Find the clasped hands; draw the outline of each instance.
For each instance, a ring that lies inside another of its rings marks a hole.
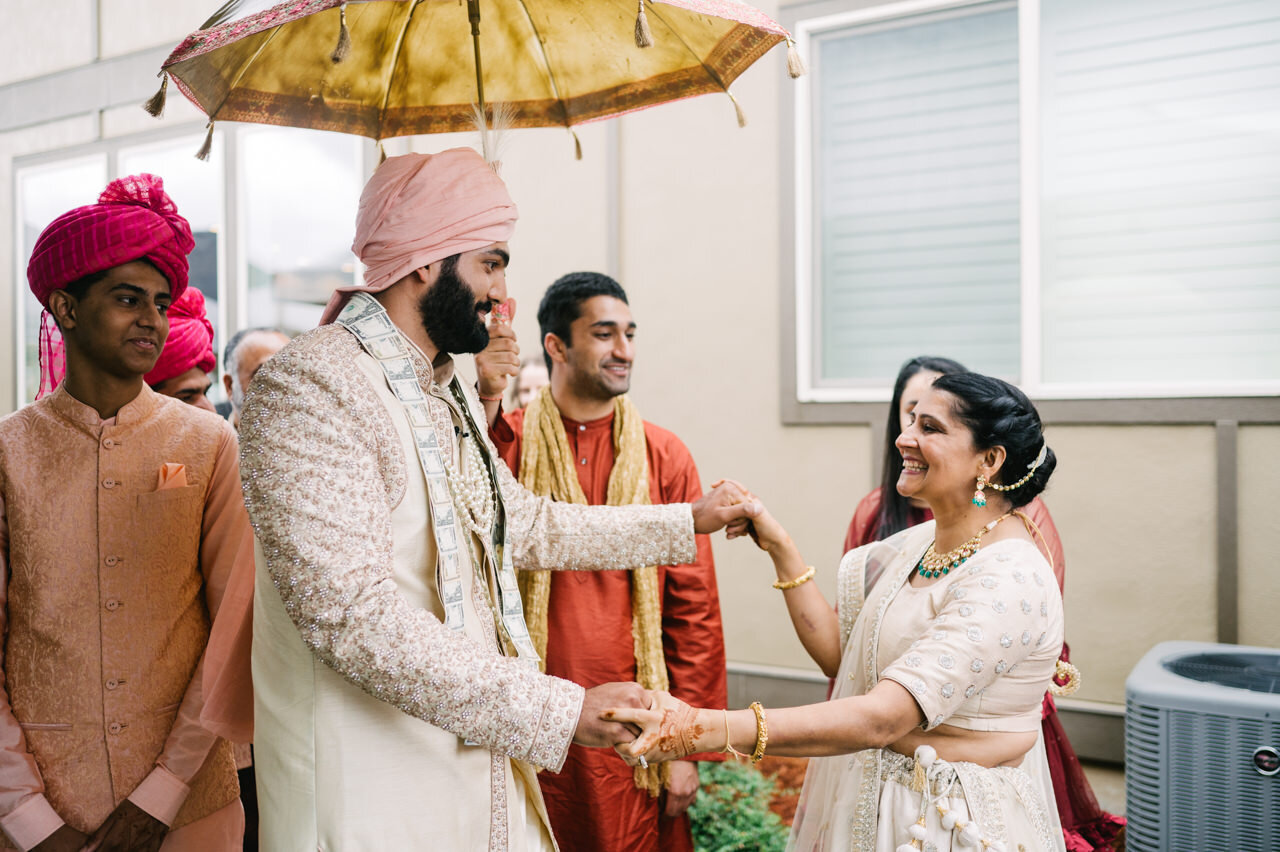
[[[587,689],[574,742],[583,746],[612,747],[630,765],[639,764],[641,757],[653,762],[679,759],[696,753],[724,750],[725,734],[722,723],[711,724],[720,711],[696,709],[667,692],[646,690],[638,684],[616,682]]]
[[[720,716],[721,711],[695,708],[665,691],[649,691],[650,703],[648,707],[612,707],[603,712],[602,719],[623,725],[636,734],[632,740],[615,743],[614,750],[629,765],[676,760],[698,753],[724,751],[728,734]]]
[[[124,799],[91,837],[65,824],[40,843],[32,848],[32,852],[112,852],[152,852],[159,849],[168,831],[168,826],[141,809],[130,800]]]

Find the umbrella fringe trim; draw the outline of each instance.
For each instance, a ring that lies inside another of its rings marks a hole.
[[[638,48],[647,48],[653,46],[654,42],[645,11],[645,0],[639,0],[638,11],[635,27],[635,43]]]
[[[346,11],[347,3],[343,2],[339,8],[340,27],[338,41],[330,57],[332,64],[338,64],[346,59],[350,51],[352,42],[346,18]]]
[[[203,143],[195,155],[198,160],[207,161],[211,153],[213,139],[214,123],[211,119],[207,126],[207,132]]]
[[[745,112],[735,96],[726,88],[725,93],[731,100],[735,109],[738,126],[741,128],[746,128],[748,121]]]
[[[166,105],[167,97],[167,90],[169,78],[168,73],[161,71],[162,82],[158,91],[143,104],[143,108],[152,116],[158,118],[162,117]]]
[[[807,69],[794,41],[788,37],[787,42],[787,56],[786,65],[788,74],[792,79],[796,79],[807,74]]]

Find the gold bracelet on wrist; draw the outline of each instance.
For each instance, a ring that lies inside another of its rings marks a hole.
[[[750,758],[752,764],[758,764],[764,756],[769,737],[766,717],[764,709],[759,701],[754,701],[750,706],[756,716],[757,728],[757,736],[754,750]]]
[[[728,710],[723,710],[726,735],[726,744],[724,752],[739,760],[748,759],[748,756],[743,754],[735,749],[732,745],[729,723]]]
[[[795,588],[813,579],[816,573],[816,567],[810,565],[807,571],[795,579],[786,581],[780,580],[775,581],[772,585],[773,589],[784,590]]]

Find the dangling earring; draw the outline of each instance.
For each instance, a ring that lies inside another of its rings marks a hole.
[[[984,493],[984,489],[987,483],[986,479],[984,475],[979,475],[976,484],[976,489],[971,500],[972,504],[978,507],[984,507],[988,504]]]

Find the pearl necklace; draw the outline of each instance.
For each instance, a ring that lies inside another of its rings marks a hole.
[[[938,554],[935,549],[935,543],[931,543],[918,565],[920,576],[930,579],[947,575],[952,569],[957,568],[977,552],[980,548],[983,536],[1001,522],[1013,513],[1009,512],[997,518],[982,528],[971,538],[958,547],[943,554]]]
[[[460,442],[460,453],[466,452],[465,474],[461,472],[454,466],[451,453],[441,453],[448,475],[448,481],[454,496],[454,503],[464,524],[484,542],[491,536],[494,517],[494,496],[487,468],[474,438],[465,435]]]

